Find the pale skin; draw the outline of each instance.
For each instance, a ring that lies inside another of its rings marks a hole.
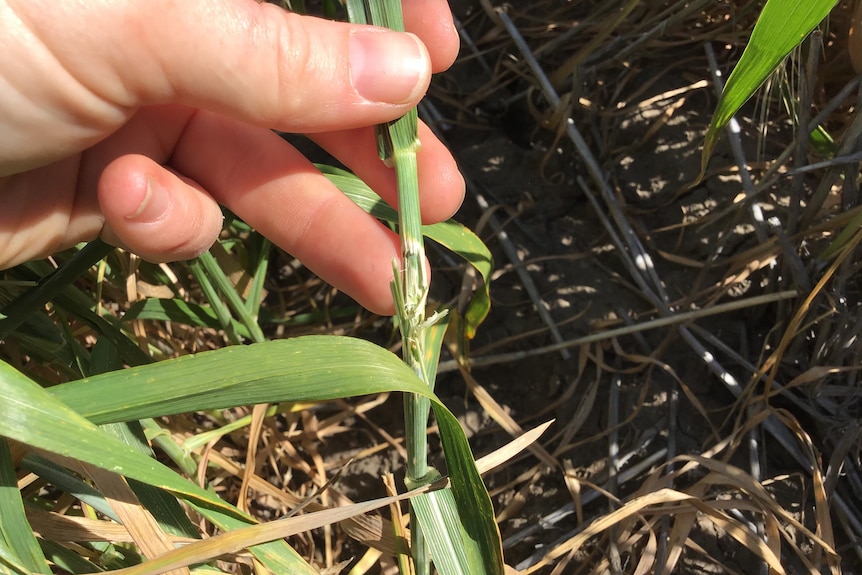
[[[99,237],[155,262],[189,259],[210,248],[222,226],[221,204],[371,311],[388,315],[394,311],[389,284],[399,239],[349,201],[299,153],[271,130],[306,133],[361,177],[392,205],[397,205],[394,173],[378,160],[371,125],[399,117],[422,98],[433,73],[449,67],[457,54],[458,40],[446,0],[404,0],[406,34],[300,16],[251,0],[106,0],[0,0],[0,220],[0,270]],[[420,126],[421,151],[418,155],[423,222],[430,223],[451,217],[463,199],[464,183],[450,154],[425,126]]]

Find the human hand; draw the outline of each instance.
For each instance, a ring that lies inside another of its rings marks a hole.
[[[391,204],[396,205],[395,174],[378,160],[371,125],[399,117],[419,101],[428,87],[431,72],[448,68],[457,54],[458,38],[445,0],[405,0],[405,24],[416,36],[301,16],[249,0],[147,0],[96,0],[58,3],[41,0],[0,0],[0,214],[0,270],[99,237],[152,261],[188,260],[209,248],[222,228],[221,203],[312,270],[375,313],[391,313],[391,260],[399,255],[398,238],[348,200],[298,152],[270,129],[307,134],[345,164]],[[418,156],[423,220],[428,223],[451,217],[463,198],[464,183],[450,154],[425,126],[420,126],[421,151]]]

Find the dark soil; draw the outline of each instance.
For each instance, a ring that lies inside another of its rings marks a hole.
[[[714,150],[706,177],[693,188],[701,167],[701,146],[717,100],[701,41],[687,28],[669,29],[656,43],[611,66],[600,62],[587,66],[562,111],[571,117],[609,185],[625,224],[616,221],[579,151],[568,138],[510,37],[475,0],[458,0],[452,8],[479,52],[463,44],[461,59],[433,83],[423,115],[452,150],[468,182],[468,195],[457,219],[480,234],[495,255],[491,313],[470,345],[473,377],[524,430],[555,419],[540,443],[558,464],[550,467],[527,452],[485,478],[499,516],[507,564],[523,570],[594,520],[616,509],[609,497],[625,499],[644,494],[648,475],[670,474],[675,456],[707,454],[731,437],[737,438],[713,456],[761,480],[780,506],[812,530],[814,511],[808,466],[759,426],[750,450],[739,430],[753,414],[708,367],[705,356],[715,357],[743,387],[752,381],[750,365],[759,365],[796,304],[772,303],[699,319],[686,327],[704,343],[704,352],[691,347],[676,325],[595,341],[552,352],[535,353],[545,346],[660,317],[656,304],[638,284],[602,218],[609,219],[615,234],[630,228],[649,253],[673,314],[795,287],[782,260],[760,256],[749,210],[733,205],[745,191],[726,137]],[[765,573],[763,561],[714,523],[700,515],[674,573]],[[436,392],[461,419],[478,457],[506,444],[510,438],[448,362],[438,378]],[[763,173],[763,158],[775,158],[794,137],[790,121],[774,112],[765,138],[756,102],[739,113],[743,153],[755,174]],[[632,573],[646,551],[641,543],[618,553],[608,533],[593,538],[567,559],[539,572],[552,574],[603,571],[603,558],[620,563],[604,572]],[[539,2],[529,10],[517,2],[509,12],[535,50],[543,33],[547,42],[577,26],[579,15],[598,8],[571,6],[570,20],[559,19],[565,7]],[[384,494],[378,476],[399,470],[402,462],[391,448],[352,463],[339,487],[356,500]],[[753,4],[741,3],[733,18],[699,21],[698,38],[720,38],[713,43],[724,75],[738,57]],[[432,298],[451,302],[460,289],[463,270],[453,268],[452,261],[432,252],[435,270]],[[372,427],[356,419],[344,423],[358,432],[328,445],[332,457],[343,461],[379,436]],[[780,179],[757,201],[767,216],[786,223],[789,182]],[[801,405],[782,396],[770,403],[801,422],[828,457],[829,444]],[[392,396],[372,417],[375,426],[401,437],[401,399]],[[587,41],[539,58],[548,73]],[[668,480],[674,490],[692,489],[706,474],[701,470]],[[563,467],[581,482],[584,505],[580,519]],[[711,499],[748,496],[738,486],[729,484],[708,492]],[[805,567],[785,543],[781,560],[790,573]],[[378,322],[369,336],[384,345],[391,333]],[[671,515],[652,524],[659,539],[666,537]],[[654,572],[660,572],[667,552],[660,540]],[[783,372],[786,381],[805,370],[805,361]],[[857,569],[854,554],[841,556],[847,573]],[[439,446],[432,435],[433,463],[442,468]],[[537,310],[544,309],[560,335],[556,338]],[[805,356],[811,343],[798,346],[791,360]],[[494,362],[494,356],[518,352],[523,357]],[[526,273],[539,296],[532,297],[521,271]],[[814,175],[804,183],[808,193],[818,182]],[[610,496],[600,495],[588,485],[600,485]],[[739,514],[741,522],[761,517]],[[730,2],[715,9],[732,11]]]
[[[504,40],[475,2],[453,2],[454,11],[483,51],[481,59],[464,46],[461,61],[436,80],[429,99],[444,119],[434,125],[455,155],[468,181],[468,198],[456,219],[479,231],[494,253],[497,268],[492,285],[493,308],[471,346],[473,359],[518,351],[528,352],[555,342],[535,306],[545,307],[564,340],[572,340],[600,330],[657,317],[655,307],[639,290],[577,179],[581,178],[595,195],[597,189],[573,143],[538,116],[549,110],[524,65],[512,64],[522,78],[495,87],[494,75],[509,63],[523,61],[512,44]],[[603,486],[622,499],[639,489],[646,472],[677,454],[699,454],[730,434],[740,414],[734,395],[707,368],[702,358],[671,327],[473,369],[472,374],[524,429],[554,418],[556,422],[540,443],[560,461],[568,462],[579,478]],[[696,294],[726,277],[727,267],[701,270],[722,237],[729,256],[758,246],[746,214],[721,219],[711,226],[691,223],[730,206],[743,187],[726,140],[716,149],[707,179],[689,191],[700,169],[702,143],[716,100],[711,82],[695,84],[710,77],[705,56],[685,46],[630,61],[621,90],[600,89],[620,80],[621,70],[596,70],[583,88],[592,103],[567,109],[598,160],[630,224],[650,252],[672,305],[705,304]],[[486,479],[500,513],[507,564],[524,569],[561,537],[584,526],[573,512],[553,515],[574,501],[560,470],[542,466],[528,454]],[[720,568],[751,574],[763,567],[759,560],[710,521],[702,521],[691,537],[707,554],[686,552],[675,573],[704,573]],[[781,307],[773,305],[705,318],[696,324],[754,364]],[[443,374],[437,392],[464,421],[478,456],[504,444],[509,438],[475,400],[458,374]],[[792,475],[805,471],[770,438],[760,434],[761,476],[770,479],[789,472],[792,478],[773,483],[780,503],[803,516],[811,504]],[[759,144],[750,106],[741,117],[746,157],[775,157],[790,139],[789,126],[776,122],[764,147]],[[775,271],[766,265],[733,286],[721,301],[774,291]],[[621,472],[665,448],[668,452],[651,467],[618,484],[609,480],[611,438],[619,454],[629,454]],[[591,571],[597,556],[586,546],[562,572]],[[457,291],[460,276],[436,272],[438,297],[443,300]],[[585,522],[608,512],[608,500],[600,496],[584,509]],[[532,301],[515,267],[522,265],[536,286],[541,302]],[[500,233],[512,244],[520,261],[512,261],[501,248]],[[749,456],[743,448],[729,462],[749,470]],[[639,558],[636,553],[623,557],[623,571],[629,573]],[[725,73],[737,50],[721,51]],[[486,221],[490,211],[502,225],[495,230]],[[730,362],[731,371],[747,384],[747,375]],[[537,24],[517,10],[524,27]],[[781,189],[763,204],[780,201]],[[491,207],[479,207],[479,196]],[[675,487],[686,488],[686,478]]]

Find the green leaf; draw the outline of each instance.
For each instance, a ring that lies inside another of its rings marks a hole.
[[[60,280],[71,282],[77,277],[83,264],[74,256],[69,262],[65,263],[53,273],[50,273],[41,279],[31,267],[35,268],[39,273],[44,273],[39,260],[18,266],[9,272],[22,279],[38,281],[38,285],[23,293],[3,309],[3,313],[9,313],[8,319],[18,318],[7,326],[4,320],[0,320],[0,333],[6,333],[5,329],[15,331],[21,323],[27,322],[43,312],[31,307],[35,301],[43,305],[45,297],[52,297],[51,302],[53,308],[75,316],[99,335],[100,339],[107,338],[116,346],[125,362],[132,365],[138,365],[153,362],[152,358],[140,349],[137,344],[119,329],[110,316],[103,317],[93,312],[94,295],[85,293],[70,283],[61,289]],[[67,342],[60,347],[61,356],[53,358],[58,361],[74,361],[69,347],[73,342]],[[103,243],[96,240],[96,248],[103,247]],[[68,272],[61,273],[67,266],[71,268]]]
[[[486,245],[469,229],[453,220],[421,227],[423,235],[448,249],[470,263],[482,278],[482,286],[475,294],[465,313],[465,336],[469,339],[473,338],[479,325],[484,321],[490,309],[490,296],[489,292],[490,276],[493,269],[493,259]],[[317,167],[346,195],[364,210],[375,217],[392,224],[397,223],[397,212],[385,202],[359,178],[347,171],[330,166],[318,165]]]
[[[449,249],[470,263],[482,278],[482,284],[471,300],[464,314],[465,323],[464,327],[466,339],[472,339],[475,335],[476,331],[488,315],[491,305],[489,289],[490,285],[490,276],[493,269],[493,259],[487,247],[471,230],[452,220],[428,226],[423,226],[423,233],[429,238]]]
[[[7,408],[0,421],[0,435],[49,452],[80,460],[170,492],[184,499],[209,520],[222,529],[230,529],[251,524],[252,520],[238,509],[195,484],[181,477],[157,461],[124,444],[89,421],[44,389],[4,362],[0,362],[0,404]],[[315,572],[296,552],[282,541],[274,541],[250,550],[274,572],[285,572],[311,575]],[[86,390],[99,392],[99,381],[115,381],[132,369],[93,377],[98,383]],[[123,397],[125,402],[135,404],[135,394],[128,391],[137,388],[120,386],[109,391]],[[143,372],[161,366],[168,362],[147,365]],[[99,423],[110,423],[138,419],[133,417]],[[182,386],[183,379],[171,381],[173,386]],[[186,380],[194,378],[194,374],[186,374]],[[77,380],[77,385],[89,380]]]
[[[99,428],[64,404],[47,391],[4,362],[0,362],[0,399],[6,408],[5,415],[0,421],[0,435],[14,439],[19,442],[67,457],[72,457],[111,471],[197,499],[203,503],[220,505],[227,511],[232,511],[229,506],[194,484],[183,479],[156,461],[135,451]],[[114,390],[129,400],[134,400],[127,387],[126,391]]]
[[[425,371],[428,377],[430,388],[433,391],[439,363],[442,344],[452,316],[447,313],[438,319],[435,323],[424,330],[424,334],[425,340],[424,344],[425,356],[423,359]],[[444,310],[438,310],[438,313],[443,313]]]
[[[143,429],[146,439],[151,442],[153,446],[158,447],[182,472],[188,476],[194,476],[197,472],[197,463],[188,450],[183,446],[176,443],[168,430],[162,428],[160,424],[150,417],[139,421]]]
[[[253,420],[253,414],[245,416],[214,429],[198,433],[184,440],[181,446],[174,446],[184,452],[189,454],[195,450],[219,439],[223,436],[245,427],[249,427]],[[278,405],[270,405],[265,413],[265,417],[271,417],[277,413]],[[151,419],[141,420],[147,422],[155,422]]]
[[[79,501],[91,507],[96,511],[119,524],[121,520],[102,495],[94,488],[82,480],[75,474],[55,463],[32,453],[28,453],[22,461],[21,467],[33,473],[56,488],[72,496]]]
[[[824,263],[828,262],[832,259],[852,242],[856,241],[856,237],[862,227],[862,212],[858,212],[851,220],[820,254],[815,258],[820,262]]]
[[[199,257],[189,262],[189,269],[197,282],[201,290],[215,313],[219,323],[227,339],[233,344],[241,344],[242,340],[234,328],[234,321],[231,315],[230,308],[221,298],[215,283],[210,276],[204,264],[204,257]]]
[[[123,321],[128,321],[132,319],[167,321],[190,326],[221,329],[221,324],[215,312],[212,308],[187,302],[181,299],[157,298],[148,298],[134,303],[123,316]],[[231,318],[234,331],[243,337],[250,338],[249,333],[242,324]]]
[[[173,535],[194,538],[200,537],[198,530],[185,513],[176,498],[160,489],[134,479],[128,479],[128,483],[136,495],[139,501],[153,516],[157,521],[162,531]],[[156,457],[146,440],[140,421],[129,421],[102,425],[102,429],[110,433],[127,445],[149,457]]]
[[[3,308],[2,312],[6,317],[0,320],[0,338],[4,337],[10,333],[28,318],[35,311],[54,299],[76,279],[93,265],[116,249],[100,240],[95,240],[85,246],[72,257],[68,262],[40,280],[37,287],[24,293],[18,298]]]
[[[420,495],[411,500],[411,506],[419,521],[419,524],[429,548],[434,562],[440,572],[453,575],[469,575],[473,572],[469,567],[482,561],[481,555],[473,542],[467,537],[452,537],[451,534],[462,531],[462,522],[451,490],[444,489]]]
[[[768,0],[762,11],[742,56],[728,79],[719,101],[705,140],[702,156],[702,173],[704,172],[710,156],[721,133],[732,117],[766,80],[785,58],[830,12],[838,0]]]
[[[25,516],[23,503],[18,487],[10,449],[7,441],[0,437],[0,541],[4,542],[4,547],[14,555],[16,565],[25,568],[27,572],[50,574],[51,571]]]
[[[209,278],[237,317],[239,321],[249,333],[252,340],[259,343],[266,340],[256,319],[232,283],[216,260],[215,255],[210,251],[202,254],[198,259]],[[210,305],[217,305],[211,298]]]
[[[437,419],[454,496],[463,524],[464,536],[480,551],[483,561],[471,573],[502,573],[503,563],[499,536],[490,499],[479,475],[467,440],[456,418],[416,376],[412,370],[390,352],[366,341],[337,336],[308,336],[245,346],[236,346],[170,360],[55,386],[48,391],[64,408],[76,411],[96,423],[133,420],[191,411],[217,409],[249,404],[294,401],[317,401],[392,391],[405,391],[430,398]],[[5,432],[0,422],[0,435]]]
[[[253,238],[260,238],[258,254],[257,260],[252,278],[252,283],[246,301],[246,306],[248,310],[254,318],[258,318],[260,312],[260,308],[263,301],[264,287],[268,274],[269,260],[272,250],[272,245],[271,241],[257,234]]]
[[[101,567],[85,559],[78,554],[58,543],[51,541],[40,541],[43,551],[48,559],[58,568],[71,573],[95,573],[103,571]]]
[[[21,564],[17,556],[6,543],[4,538],[0,538],[0,574],[5,575],[32,575],[28,568]]]

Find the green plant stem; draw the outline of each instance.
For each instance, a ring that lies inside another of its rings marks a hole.
[[[212,307],[221,326],[231,344],[237,345],[243,342],[232,325],[230,311],[220,298],[218,292],[212,283],[200,258],[189,261],[189,269]]]
[[[416,186],[416,154],[413,150],[399,151],[393,153],[399,192],[399,228],[401,244],[403,270],[396,270],[393,289],[399,316],[399,327],[402,335],[404,360],[428,388],[433,390],[433,383],[429,379],[424,363],[425,353],[425,343],[424,325],[428,285],[424,261],[424,248],[417,194],[409,193],[410,188]],[[428,399],[409,395],[404,398],[405,408],[406,442],[408,455],[407,468],[407,478],[412,482],[420,482],[428,474],[426,429],[430,406]]]
[[[264,342],[265,338],[258,323],[230,280],[219,265],[212,253],[206,252],[198,258],[207,275],[214,283],[217,289],[226,300],[229,306],[249,332],[253,341],[257,343]]]
[[[402,343],[403,360],[429,389],[433,389],[433,382],[426,365],[428,336],[425,331],[436,322],[438,315],[426,320],[425,315],[429,284],[425,263],[425,253],[420,210],[416,153],[419,148],[417,111],[413,109],[397,120],[376,126],[378,154],[386,164],[395,167],[398,193],[398,223],[401,248],[401,262],[393,262],[393,276],[392,289]],[[427,463],[428,448],[426,431],[430,408],[429,399],[408,393],[404,398],[405,424],[405,440],[407,455],[405,484],[411,489],[422,486],[438,475]],[[356,0],[348,3],[348,13],[352,22],[369,23],[400,31],[404,30],[400,0]],[[418,520],[415,506],[411,502],[411,553],[417,575],[431,574],[431,562],[426,541]]]
[[[269,239],[263,238],[261,242],[257,264],[255,267],[250,294],[246,301],[245,307],[249,312],[254,320],[256,325],[260,325],[258,321],[266,277],[266,273],[268,268],[272,243]]]
[[[401,243],[401,269],[394,263],[393,295],[395,299],[399,328],[402,336],[403,360],[429,389],[433,389],[425,364],[426,353],[425,314],[428,286],[418,193],[415,133],[416,118],[413,110],[411,119],[406,116],[379,129],[389,131],[381,136],[391,144],[398,138],[403,140],[412,120],[413,126],[414,142],[392,145],[391,159],[396,170],[399,206],[399,231]],[[406,450],[408,454],[405,483],[411,489],[427,482],[429,471],[427,460],[428,447],[426,429],[431,405],[427,398],[408,393],[404,398]],[[431,572],[431,565],[424,536],[414,513],[411,513],[411,546],[416,575],[424,575]]]

